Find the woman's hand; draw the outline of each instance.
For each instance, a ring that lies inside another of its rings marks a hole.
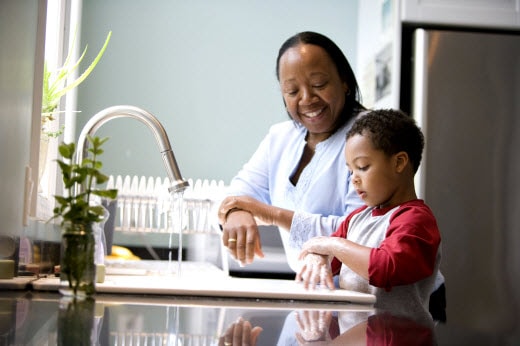
[[[263,330],[261,327],[253,327],[249,321],[244,321],[241,316],[236,322],[231,324],[226,331],[224,335],[219,338],[219,346],[243,346],[241,345],[255,346],[257,341],[258,337]]]
[[[297,274],[296,279],[297,282],[302,281],[305,288],[308,289],[314,289],[318,284],[325,285],[331,290],[335,289],[331,269],[328,259],[329,256],[306,252],[305,256],[303,259],[303,266]]]
[[[222,237],[223,245],[227,247],[232,257],[238,261],[242,266],[253,262],[255,255],[259,257],[263,258],[264,256],[261,246],[261,241],[259,231],[255,220],[251,213],[241,210],[236,210],[227,215],[227,220],[223,223],[221,223],[223,232]]]
[[[261,246],[258,224],[267,225],[275,225],[283,228],[289,230],[291,225],[294,212],[289,210],[272,206],[261,202],[251,197],[245,196],[234,196],[225,198],[219,207],[218,218],[223,230],[223,243],[229,250],[232,256],[239,261],[242,265],[252,263],[255,256],[264,257]]]
[[[254,217],[260,224],[271,225],[275,224],[275,221],[273,213],[275,208],[267,204],[261,202],[249,196],[233,196],[231,197],[226,197],[220,205],[218,215],[220,224],[225,224],[228,216],[236,210],[242,210],[247,211],[253,215]]]

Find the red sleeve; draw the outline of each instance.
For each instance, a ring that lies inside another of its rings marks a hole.
[[[431,327],[421,325],[411,320],[401,317],[394,316],[387,313],[379,313],[368,318],[366,334],[368,346],[386,345],[390,346],[395,345],[435,345],[434,338],[434,333]]]
[[[369,268],[369,284],[389,290],[394,286],[412,284],[433,274],[440,240],[440,233],[435,219],[430,209],[423,203],[417,202],[405,204],[392,215],[385,239],[378,248],[371,249]]]
[[[354,215],[367,208],[367,206],[365,205],[351,212],[345,220],[343,221],[335,232],[330,235],[334,237],[346,238],[350,221]],[[342,262],[340,261],[335,257],[334,257],[331,263],[331,266],[332,274],[335,275],[339,274],[341,268]]]

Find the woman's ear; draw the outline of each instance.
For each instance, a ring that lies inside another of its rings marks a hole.
[[[346,82],[343,82],[342,84],[344,92],[345,92],[345,94],[349,95],[350,93],[350,88],[348,86]]]
[[[409,158],[408,154],[404,151],[403,151],[396,153],[394,156],[395,160],[395,164],[396,172],[400,173],[403,172],[403,171],[409,162]]]

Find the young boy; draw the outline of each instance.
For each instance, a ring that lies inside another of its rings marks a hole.
[[[313,288],[318,283],[327,285],[330,289],[334,288],[332,276],[339,274],[339,286],[345,289],[374,294],[378,298],[374,307],[387,310],[396,315],[412,316],[417,319],[432,318],[428,310],[429,298],[440,263],[440,235],[434,215],[424,201],[417,199],[414,184],[414,176],[420,164],[424,142],[424,137],[412,118],[397,110],[374,110],[358,118],[347,135],[345,154],[347,165],[352,173],[353,186],[366,205],[352,212],[331,237],[313,238],[304,244],[300,257],[304,265],[297,275],[296,280],[303,281],[304,287]]]

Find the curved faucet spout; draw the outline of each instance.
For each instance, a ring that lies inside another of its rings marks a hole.
[[[152,131],[160,150],[171,184],[170,191],[182,191],[188,187],[189,183],[183,179],[179,169],[167,135],[162,125],[155,116],[148,112],[133,106],[121,105],[123,106],[115,106],[107,108],[99,112],[88,121],[83,128],[79,136],[77,152],[77,162],[81,162],[83,158],[88,156],[88,145],[87,136],[94,136],[95,132],[104,124],[112,119],[119,118],[132,118],[143,122]]]

